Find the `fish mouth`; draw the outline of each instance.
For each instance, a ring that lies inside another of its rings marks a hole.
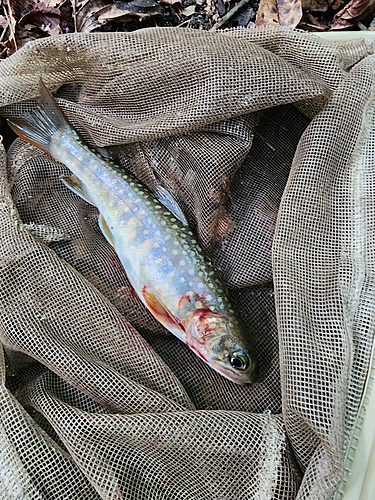
[[[239,385],[244,385],[251,384],[255,382],[257,378],[255,367],[247,374],[244,373],[242,376],[232,371],[230,371],[224,367],[222,367],[220,363],[210,363],[209,366],[221,375],[233,382]]]

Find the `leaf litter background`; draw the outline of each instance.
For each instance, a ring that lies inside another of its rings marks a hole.
[[[346,29],[357,30],[375,30],[375,0],[212,0],[65,0],[61,2],[54,0],[1,0],[0,9],[0,58],[6,58],[30,40],[72,32],[90,32],[123,31],[128,32],[143,28],[159,26],[187,27],[204,30],[214,30],[233,27],[251,27],[269,25],[281,25],[313,31],[322,31]]]

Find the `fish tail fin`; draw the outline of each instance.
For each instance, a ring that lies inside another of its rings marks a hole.
[[[58,130],[68,125],[66,120],[56,101],[41,79],[40,80],[40,88],[39,107],[30,112],[24,113],[20,118],[12,118],[7,120],[9,125],[15,133],[23,139],[47,153],[50,153],[50,147],[51,139]]]

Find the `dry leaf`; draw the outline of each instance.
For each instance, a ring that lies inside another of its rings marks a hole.
[[[302,0],[302,8],[305,10],[316,12],[323,12],[327,11],[330,5],[332,0]]]
[[[190,5],[182,10],[182,14],[187,17],[188,17],[192,16],[195,12],[196,6],[194,5]]]
[[[83,32],[90,32],[110,22],[123,22],[132,17],[142,18],[146,18],[160,15],[166,12],[165,8],[154,0],[145,0],[119,1],[114,4],[107,0],[89,0],[81,5],[77,12],[77,30]]]
[[[256,17],[256,26],[279,25],[279,16],[278,14],[276,0],[260,0],[258,11]]]
[[[103,25],[112,21],[121,22],[130,17],[137,17],[142,18],[154,16],[162,14],[164,11],[163,7],[161,6],[153,0],[132,0],[134,1],[117,3],[114,5],[110,5],[102,9],[98,17],[98,21]]]
[[[162,4],[169,5],[173,5],[179,3],[181,3],[181,0],[160,0],[161,5]]]
[[[108,1],[104,0],[87,0],[78,7],[76,16],[77,24],[77,30],[80,32],[90,32],[97,28],[98,28],[102,25],[98,21],[96,14],[104,7],[108,5]]]
[[[256,26],[271,25],[276,25],[287,26],[294,29],[302,18],[302,11],[301,0],[260,0],[259,9],[257,14],[256,21]]]
[[[9,23],[8,21],[4,16],[0,15],[0,26],[2,29],[6,29],[8,27]]]
[[[60,12],[58,8],[48,7],[41,3],[35,5],[34,9],[20,19],[19,24],[25,26],[30,25],[47,32],[53,29],[60,24]]]
[[[66,0],[59,6],[60,14],[60,27],[62,33],[70,33],[75,31],[75,27],[73,17],[73,8],[71,0]]]
[[[282,26],[287,26],[293,28],[297,26],[302,17],[302,9],[301,0],[277,0],[277,6],[279,17],[279,24]]]
[[[366,17],[373,15],[375,8],[375,0],[351,0],[344,8],[335,15],[333,22],[331,26],[331,30],[341,29],[346,28],[350,28],[357,25],[358,23]]]

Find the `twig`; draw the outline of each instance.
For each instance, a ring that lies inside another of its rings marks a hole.
[[[9,26],[9,22],[6,18],[6,26],[3,27],[3,32],[0,38],[0,42],[2,42],[6,33],[7,30]]]
[[[276,148],[271,145],[266,139],[266,138],[256,131],[253,133],[258,136],[272,151],[276,151]]]
[[[239,10],[249,3],[250,0],[242,0],[237,4],[224,16],[215,23],[215,25],[208,31],[215,31],[219,29]]]
[[[308,27],[314,29],[319,32],[320,31],[327,31],[327,27],[321,26],[319,26],[315,24],[311,24],[301,20],[298,24],[297,28],[302,27]]]
[[[73,12],[71,13],[73,14],[74,28],[75,34],[78,31],[77,28],[76,10],[76,0],[73,0],[72,3]]]
[[[6,5],[7,3],[7,10],[5,7],[5,3],[3,3],[4,11],[5,16],[9,26],[11,37],[10,35],[10,39],[13,39],[14,43],[15,51],[19,50],[18,49],[16,39],[14,26],[13,26],[11,21],[12,19],[12,14],[11,7],[9,1],[10,0],[7,0]],[[7,11],[9,8],[9,17]]]
[[[188,19],[184,21],[178,25],[176,26],[178,27],[185,26],[183,25],[188,24],[190,23],[190,19]]]

